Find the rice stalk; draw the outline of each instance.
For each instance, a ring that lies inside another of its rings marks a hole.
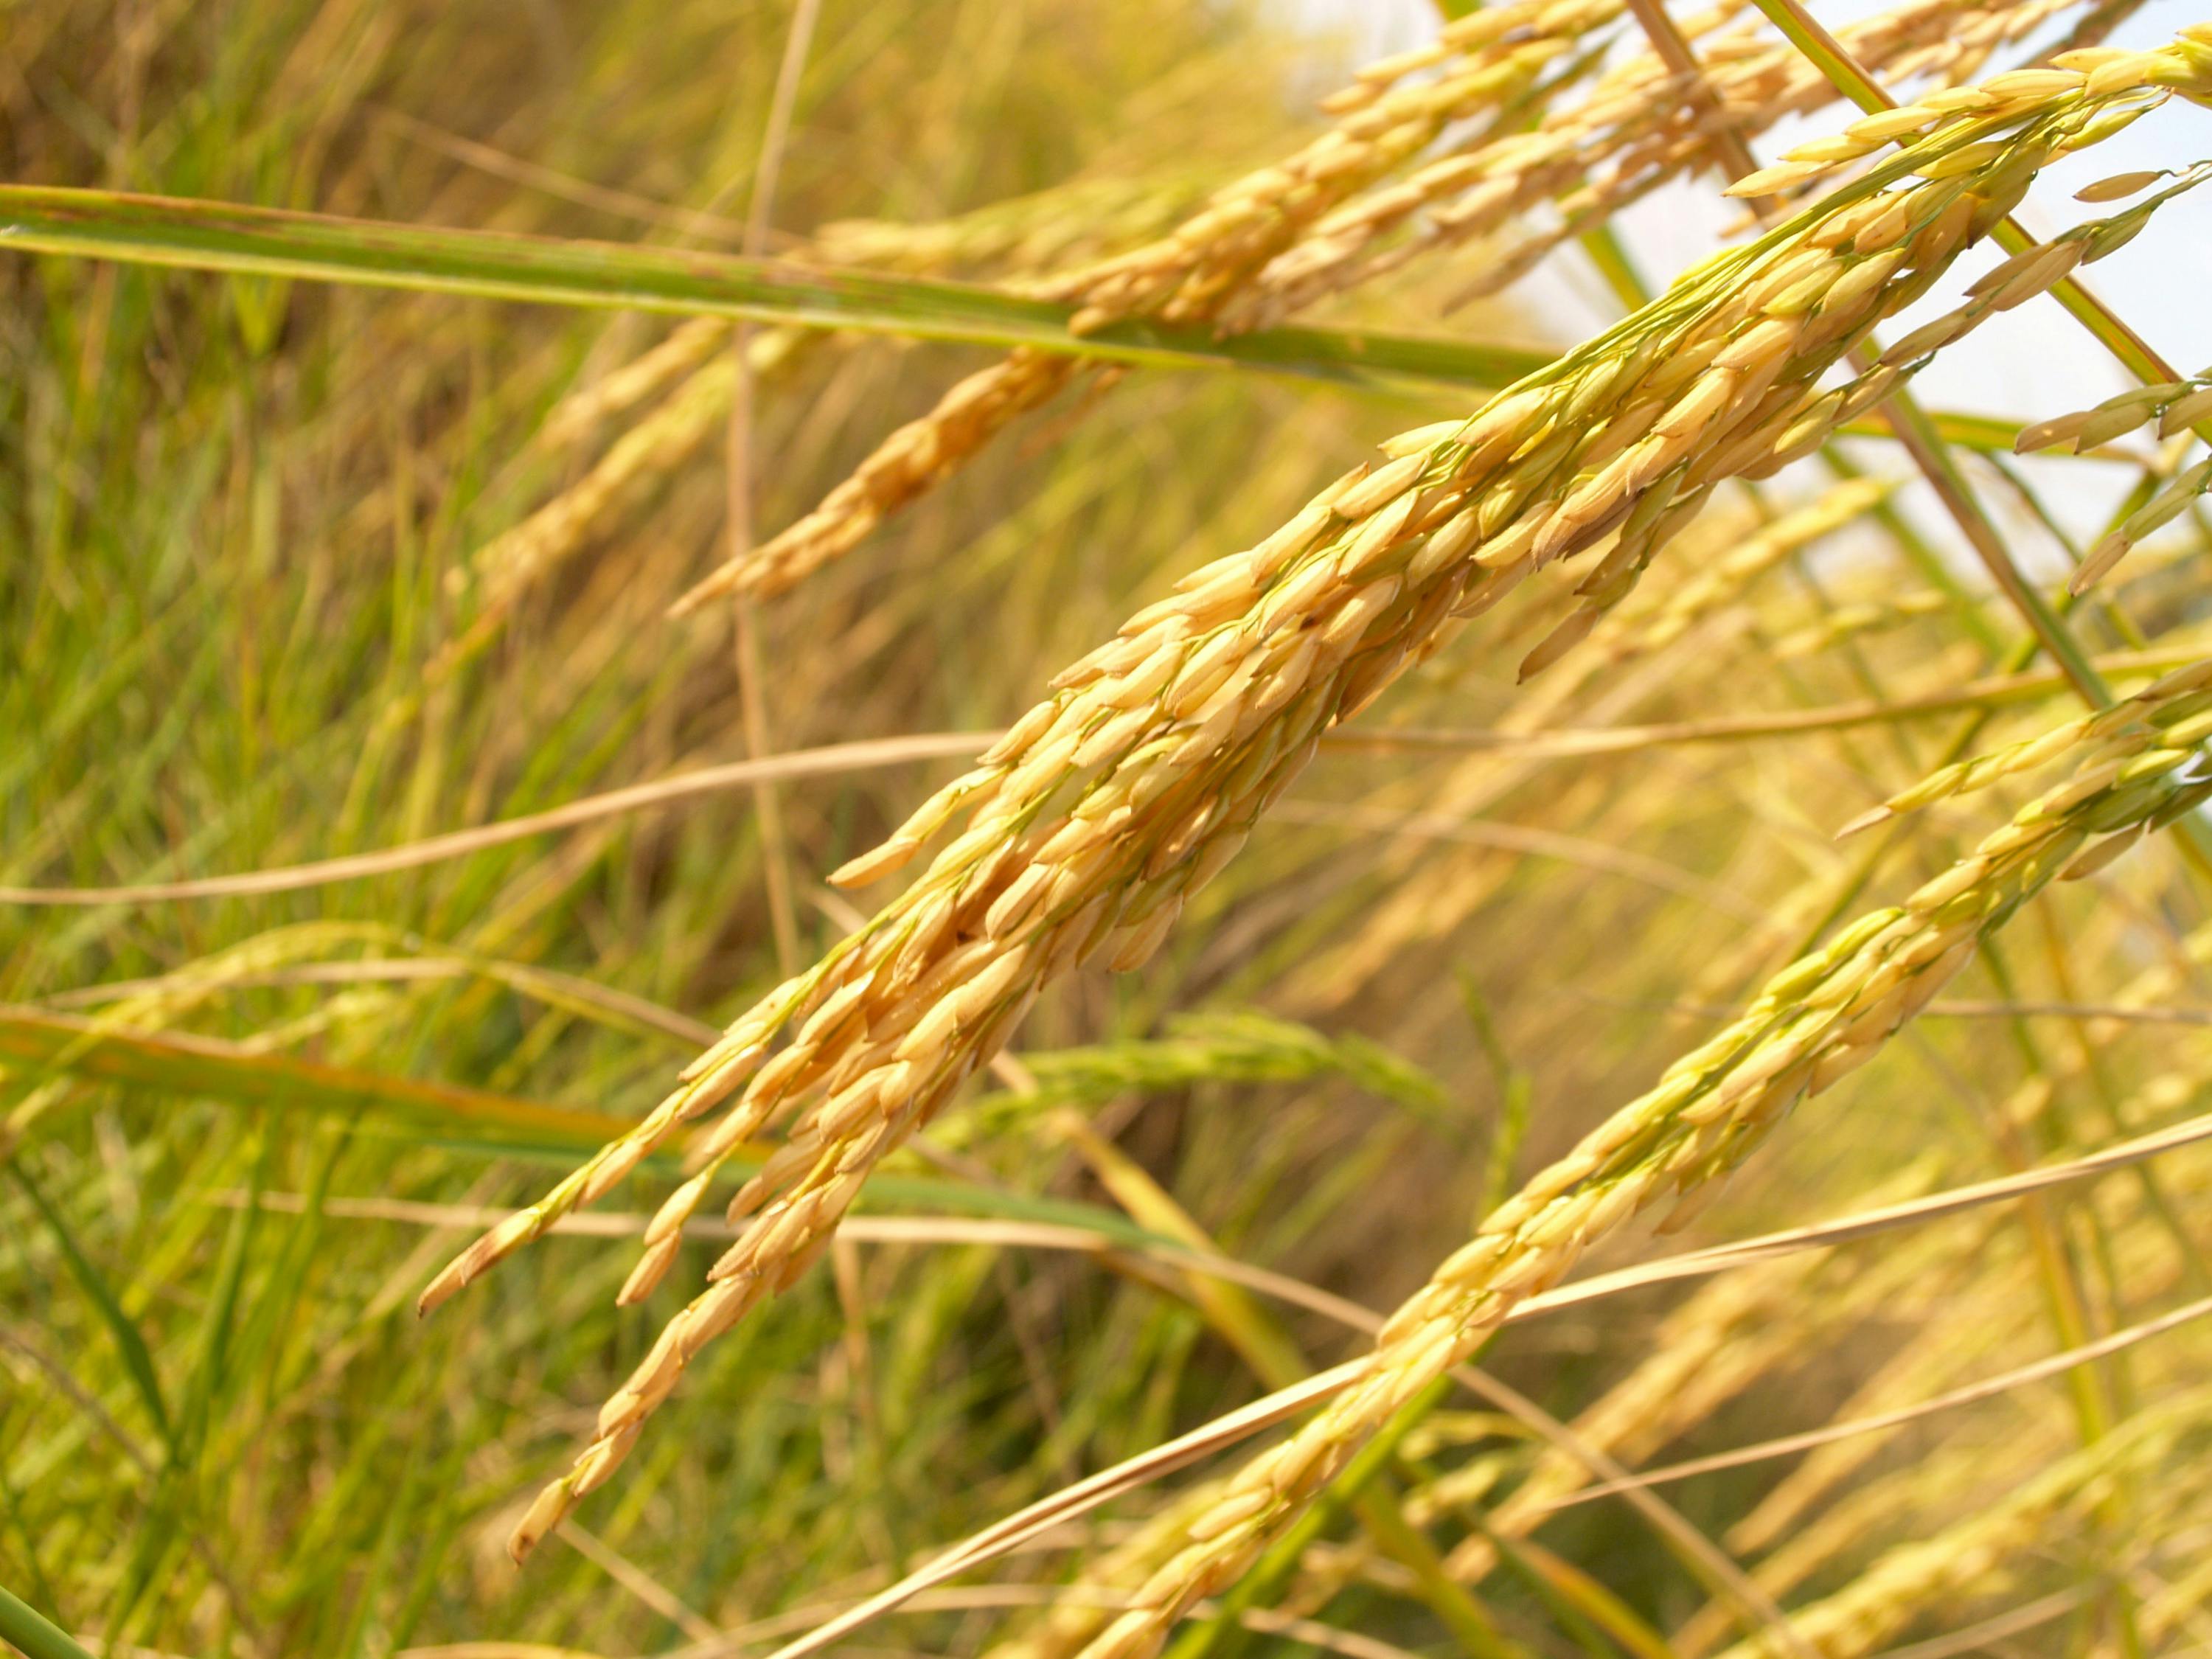
[[[1808,1522],[1810,1510],[1882,1447],[1889,1434],[1886,1430],[1818,1447],[1729,1530],[1729,1547],[1745,1552],[1775,1551],[1755,1571],[1768,1591],[1780,1596],[1861,1542],[1865,1530],[1860,1499],[1854,1497],[1826,1516]],[[1837,1414],[1844,1419],[1879,1418],[1925,1399],[1960,1377],[1975,1356],[1955,1328],[1938,1326],[1916,1334],[1848,1398]],[[1978,1272],[1962,1296],[1990,1316],[1978,1333],[1992,1351],[2017,1335],[2033,1334],[2048,1321],[2029,1267],[2014,1252],[1990,1249],[1979,1234],[1945,1242],[1955,1260],[1963,1250]],[[2140,1193],[2124,1204],[2108,1204],[2126,1251],[2123,1269],[2131,1290],[2147,1298],[2166,1294],[2184,1277],[2184,1261],[2154,1231],[2130,1229],[2124,1223],[2142,1218],[2148,1206]],[[1685,1626],[1680,1638],[1686,1652],[1704,1651],[1726,1628],[1726,1609],[1715,1605]],[[2045,1104],[2056,1082],[2039,1080],[2024,1087],[2005,1108],[2008,1115],[2021,1121]],[[2166,1079],[2130,1103],[2132,1111],[2164,1113],[2180,1103],[2175,1079]],[[1870,1487],[1864,1502],[1868,1512],[1879,1513],[1886,1499]]]
[[[2051,1164],[1820,1223],[1648,1261],[1527,1296],[1504,1316],[1508,1322],[1673,1279],[1708,1276],[1784,1255],[1855,1242],[2026,1198],[2212,1139],[2212,1116],[2197,1116],[2159,1131]],[[1355,1360],[1223,1415],[1168,1443],[1053,1493],[963,1540],[896,1583],[779,1649],[772,1659],[804,1659],[937,1584],[1021,1547],[1135,1487],[1290,1419],[1309,1406],[1339,1396],[1358,1383],[1367,1368]],[[1927,1473],[1926,1484],[1945,1492],[1956,1489],[1954,1472],[1947,1467]]]

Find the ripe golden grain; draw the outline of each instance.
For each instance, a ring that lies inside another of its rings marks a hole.
[[[2064,786],[2031,803],[1966,859],[1894,908],[1864,915],[1826,945],[1773,977],[1744,1018],[1672,1066],[1655,1090],[1624,1108],[1484,1221],[1476,1236],[1385,1323],[1364,1381],[1354,1384],[1289,1441],[1249,1462],[1226,1488],[1217,1516],[1192,1528],[1192,1542],[1086,1650],[1086,1659],[1148,1654],[1197,1600],[1233,1581],[1377,1429],[1481,1340],[1521,1299],[1559,1282],[1588,1243],[1635,1212],[1673,1196],[1662,1231],[1693,1215],[1801,1098],[1824,1090],[1871,1058],[1963,965],[1984,934],[2001,926],[2027,896],[2070,868],[2093,836],[2129,835],[2141,824],[2166,822],[2212,795],[2212,780],[2175,779],[2180,762],[2136,780],[2112,775],[2091,790]],[[1850,1618],[1876,1622],[1893,1583],[1960,1558],[1918,1557],[1855,1585]],[[2121,708],[2146,717],[2212,686],[2212,659],[2169,677]],[[1975,1534],[1975,1550],[1996,1549],[1996,1540]]]
[[[1835,391],[1819,391],[1818,376],[2009,209],[2040,161],[2085,142],[2104,110],[2075,76],[1975,172],[1915,183],[1920,149],[1742,251],[1706,263],[1651,306],[1486,406],[1454,434],[1338,480],[1276,538],[1209,564],[1074,668],[975,772],[929,801],[878,855],[832,879],[884,876],[961,811],[969,825],[896,901],[738,1021],[641,1125],[450,1264],[423,1294],[431,1307],[567,1212],[600,1195],[682,1126],[727,1106],[694,1150],[697,1170],[657,1218],[625,1297],[643,1295],[667,1268],[681,1225],[738,1144],[787,1123],[787,1140],[731,1205],[754,1219],[600,1414],[596,1438],[515,1531],[519,1555],[612,1472],[696,1354],[764,1297],[787,1287],[822,1251],[869,1171],[931,1119],[976,1066],[995,1055],[1044,986],[1096,957],[1123,971],[1141,965],[1336,723],[1350,719],[1462,620],[1487,609],[1536,568],[1615,538],[1574,614],[1595,623],[1719,480],[1775,470],[1919,366],[1889,360]],[[1855,1065],[1970,949],[1972,927],[1949,921],[1890,942],[1879,994],[1860,995],[1839,1030],[1825,1015],[1733,1066],[1725,1085],[1633,1109],[1692,1127],[1674,1164],[1589,1191],[1574,1212],[1504,1209],[1469,1261],[1448,1267],[1440,1293],[1455,1313],[1418,1313],[1375,1377],[1323,1420],[1352,1426],[1462,1342],[1459,1279],[1481,1281],[1474,1305],[1528,1293],[1572,1261],[1572,1243],[1646,1201],[1654,1179],[1705,1170],[1712,1138],[1768,1121],[1790,1093]],[[1303,1500],[1304,1488],[1270,1485],[1276,1497],[1221,1533],[1181,1589],[1122,1617],[1105,1642],[1146,1645]],[[1844,278],[1870,260],[1883,274],[1843,301],[1769,317],[1752,298],[1781,262]],[[2094,807],[2119,830],[2139,799],[2146,818],[2175,787],[2163,773],[2051,812],[2057,827],[2012,832],[2040,857]],[[2141,74],[2194,94],[2203,70],[2185,46],[2142,57]],[[1972,880],[2026,879],[2008,842]],[[1954,313],[1966,329],[1993,311],[2004,283]],[[1302,1440],[1316,1471],[1332,1458]]]

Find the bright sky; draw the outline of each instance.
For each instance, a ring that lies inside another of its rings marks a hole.
[[[1988,322],[1924,370],[1914,385],[1923,404],[2033,419],[2087,407],[2131,384],[2112,358],[2051,299],[2044,297]],[[2212,364],[2212,188],[2164,206],[2144,234],[2085,273],[2087,285],[2186,375]],[[2094,149],[2050,169],[2038,181],[2018,216],[2038,236],[2112,210],[2074,203],[2071,193],[2089,181],[2130,170],[2183,164],[2212,155],[2212,112],[2176,102]],[[1709,175],[1676,181],[1620,216],[1617,227],[1646,278],[1657,284],[1711,250],[1735,214]],[[1348,37],[1363,58],[1401,48],[1431,36],[1436,15],[1428,0],[1278,0],[1295,21]],[[1577,251],[1559,254],[1514,290],[1563,341],[1588,334],[1618,314],[1604,289]],[[2091,533],[2128,479],[2118,469],[2069,461],[2032,464],[2061,519]],[[2152,46],[2209,14],[2179,0],[2152,0],[2111,36],[2111,45]],[[1883,331],[1892,339],[1954,303],[1960,289],[1999,256],[1978,250],[1924,301]],[[1753,145],[1764,161],[1805,136],[1837,129],[1844,118],[1832,109],[1812,122],[1776,130]],[[1882,9],[1882,0],[1814,0],[1814,11],[1832,27]],[[2063,33],[2064,20],[1997,60],[2007,67]],[[2035,561],[2052,552],[2027,540],[2020,554]]]

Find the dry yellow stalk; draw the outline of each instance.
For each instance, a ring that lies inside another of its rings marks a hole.
[[[1621,1109],[1496,1212],[1385,1325],[1364,1375],[1291,1439],[1247,1464],[1228,1487],[1218,1509],[1192,1528],[1192,1542],[1086,1651],[1088,1659],[1150,1654],[1194,1601],[1232,1582],[1379,1426],[1480,1343],[1521,1299],[1558,1283],[1589,1242],[1669,1194],[1679,1195],[1662,1228],[1692,1216],[1799,1099],[1827,1087],[1866,1061],[1964,965],[1979,941],[2050,880],[2081,869],[2092,836],[2129,841],[2143,825],[2167,821],[2212,795],[2212,784],[2179,774],[2183,757],[2158,775],[2106,781],[2091,791],[2064,785],[2031,803],[1963,860],[1893,908],[1863,917],[1828,945],[1774,977],[1745,1017],[1671,1068],[1655,1091]],[[2212,686],[2212,659],[2170,677],[2124,705],[2141,714]]]
[[[1726,1535],[1730,1548],[1741,1553],[1760,1551],[1795,1529],[1802,1516],[1885,1446],[1889,1437],[1876,1432],[1836,1442],[1814,1450]],[[1960,1340],[1959,1329],[1948,1321],[1935,1326],[1945,1340],[1910,1342],[1838,1407],[1834,1414],[1841,1421],[1871,1416],[1929,1397],[1965,1376],[1981,1358],[1978,1348]],[[1981,1336],[1994,1340],[2004,1338],[2013,1313],[2010,1295],[2031,1284],[2018,1261],[2001,1261],[1998,1273],[1984,1274],[1967,1291],[1976,1307],[2002,1310],[2003,1319],[1991,1318]],[[1788,1571],[1760,1571],[1759,1582],[1773,1594],[1782,1595],[1821,1563],[1808,1551]],[[1838,1544],[1855,1542],[1863,1530],[1847,1523],[1835,1534]],[[2024,1310],[2030,1328],[2043,1312],[2031,1304]]]
[[[1643,1363],[1575,1420],[1577,1437],[1632,1465],[1708,1416],[1761,1377],[1801,1357],[1808,1343],[1863,1319],[1870,1310],[1931,1297],[1944,1283],[1943,1264],[1959,1258],[1964,1241],[1985,1235],[1987,1221],[1972,1217],[1967,1227],[1941,1230],[1873,1261],[1855,1254],[1775,1259],[1719,1278],[1668,1316]],[[1560,1499],[1586,1486],[1592,1478],[1587,1465],[1554,1449],[1544,1454],[1525,1479],[1447,1559],[1447,1569],[1456,1577],[1473,1580],[1487,1575],[1498,1560],[1493,1534],[1518,1538],[1540,1522]],[[1917,1195],[1929,1187],[1931,1171],[1923,1165],[1869,1198],[1881,1201]],[[1419,1506],[1467,1500],[1455,1489],[1456,1471],[1414,1495]]]
[[[1972,1344],[1950,1321],[1927,1327],[1881,1367],[1835,1413],[1843,1419],[1872,1417],[1925,1400],[1960,1379],[1979,1360],[1979,1349],[2004,1346],[2018,1337],[2033,1343],[2047,1330],[2048,1312],[2034,1266],[2014,1252],[1992,1249],[1992,1218],[1984,1217],[1970,1230],[1947,1225],[1930,1243],[1954,1261],[1975,1267],[1977,1277],[1960,1292],[1961,1303],[1983,1311]],[[1814,1505],[1888,1443],[1890,1433],[1875,1431],[1816,1448],[1728,1532],[1727,1542],[1735,1552],[1753,1552],[1781,1545],[1755,1574],[1767,1591],[1779,1597],[1863,1540],[1866,1516],[1856,1496],[1809,1526],[1802,1519]],[[2147,1207],[2140,1188],[2118,1186],[2099,1194],[2118,1273],[2134,1296],[2152,1301],[2182,1281],[2187,1267],[2163,1229],[2140,1226]],[[2116,1110],[2122,1121],[2169,1114],[2191,1093],[2183,1079],[2168,1077]],[[2063,1075],[2032,1079],[2001,1111],[2019,1126],[2041,1113]],[[1684,1628],[1680,1638],[1686,1651],[1701,1651],[1728,1626],[1729,1609],[1717,1602]],[[2202,1187],[2187,1165],[2177,1165],[2166,1173],[2192,1195]],[[1877,1486],[1865,1508],[1877,1513],[1893,1501]],[[1938,1476],[1934,1490],[1944,1491],[1948,1478]]]

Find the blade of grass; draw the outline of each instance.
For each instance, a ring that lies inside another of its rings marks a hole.
[[[1487,1534],[1504,1562],[1515,1570],[1563,1616],[1615,1643],[1632,1659],[1673,1659],[1673,1650],[1662,1635],[1599,1582],[1563,1558],[1528,1539],[1513,1540],[1492,1530]]]
[[[252,1179],[246,1203],[234,1214],[221,1249],[215,1277],[215,1290],[204,1317],[198,1357],[185,1388],[179,1410],[179,1444],[186,1456],[195,1455],[204,1443],[216,1406],[230,1370],[233,1335],[252,1243],[261,1212],[258,1200],[266,1185],[274,1144],[265,1118],[257,1126]]]
[[[976,285],[711,254],[343,218],[223,203],[55,187],[0,185],[0,248],[191,270],[233,272],[540,303],[738,318],[755,321],[1045,351],[1163,368],[1251,369],[1357,385],[1498,390],[1550,364],[1555,353],[1520,346],[1423,336],[1287,326],[1238,334],[1133,320],[1078,336],[1066,326],[1072,308]],[[1935,416],[1950,441],[2009,452],[2020,424],[1981,414]],[[1859,422],[1844,430],[1883,436],[1880,423]]]
[[[223,203],[55,187],[0,185],[0,247],[148,264],[394,288],[524,301],[702,315],[1039,350],[1159,367],[1239,367],[1363,385],[1401,380],[1495,389],[1543,366],[1551,355],[1519,347],[1290,326],[1218,338],[1208,329],[1131,321],[1079,336],[1066,326],[1072,308],[975,285],[714,254],[343,218]]]
[[[248,1050],[208,1037],[106,1027],[96,1022],[38,1009],[0,1005],[0,1060],[45,1074],[64,1074],[236,1102],[351,1112],[365,1106],[393,1110],[435,1123],[474,1123],[490,1128],[554,1133],[565,1142],[605,1139],[630,1127],[627,1119],[581,1108],[572,1109],[466,1087],[392,1076]]]
[[[28,1659],[94,1659],[92,1656],[65,1632],[28,1605],[0,1586],[0,1637],[16,1648]]]
[[[177,1445],[176,1432],[149,1349],[136,1321],[130,1316],[106,1279],[80,1246],[61,1212],[19,1163],[10,1164],[10,1174],[46,1223],[72,1274],[108,1329],[127,1374],[162,1440],[174,1451]]]

